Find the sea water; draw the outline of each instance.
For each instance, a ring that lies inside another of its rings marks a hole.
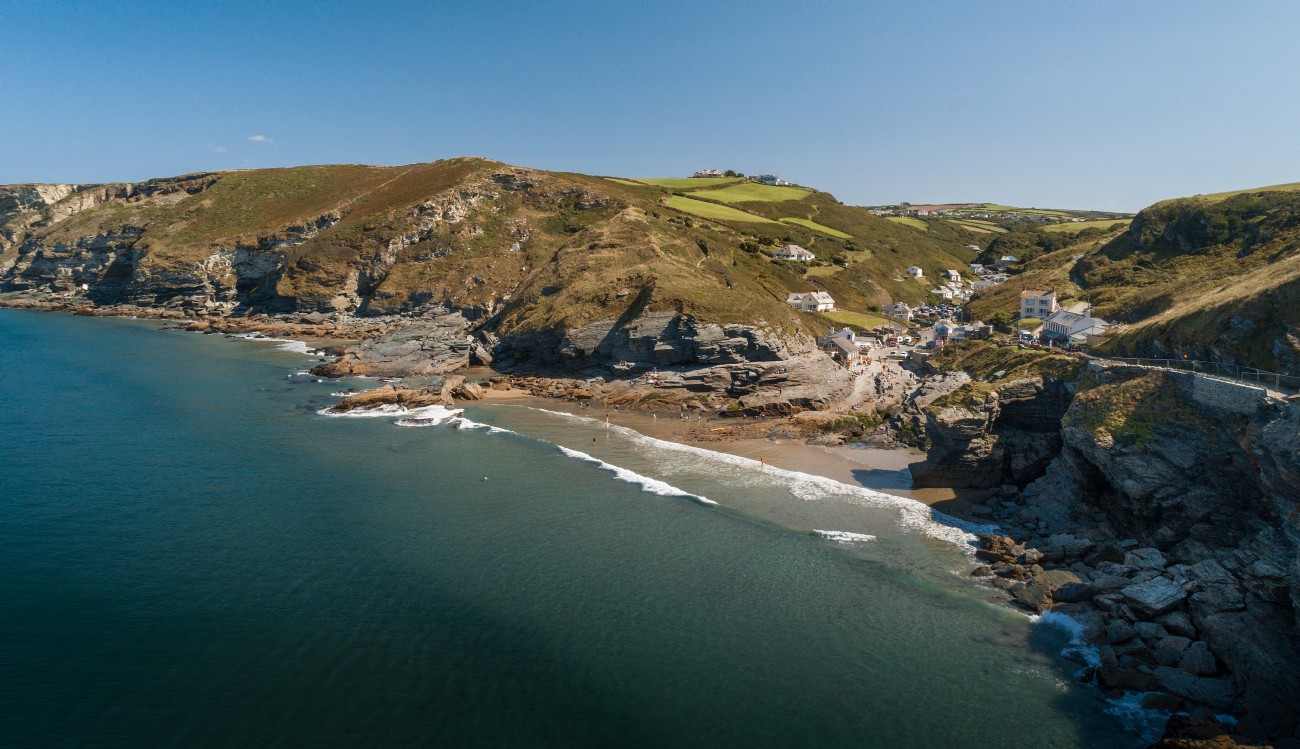
[[[374,387],[373,380],[321,381],[304,373],[316,361],[287,344],[161,330],[156,322],[0,310],[0,736],[6,746],[292,747],[443,746],[563,747],[1123,747],[1141,744],[1111,716],[1101,695],[1072,678],[1079,666],[1059,656],[1071,636],[988,600],[991,592],[968,581],[970,528],[906,500],[646,437],[593,420],[511,405],[340,418],[320,414],[342,387]]]

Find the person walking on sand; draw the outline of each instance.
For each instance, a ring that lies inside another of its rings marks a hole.
[[[765,471],[765,461],[764,457],[761,453],[760,456],[760,471]]]

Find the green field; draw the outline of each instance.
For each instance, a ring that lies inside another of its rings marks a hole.
[[[738,182],[737,178],[654,178],[636,179],[634,182],[673,189],[687,189],[717,186]]]
[[[791,218],[781,218],[780,221],[795,224],[836,237],[843,239],[850,239],[851,235],[843,232],[817,223],[809,219]]]
[[[1056,224],[1043,227],[1043,231],[1054,232],[1077,233],[1089,228],[1109,229],[1113,225],[1120,224],[1126,226],[1131,222],[1127,219],[1103,219],[1101,220],[1073,222],[1060,224]]]
[[[920,219],[909,217],[904,217],[892,216],[887,218],[887,220],[897,223],[903,224],[924,231],[928,231],[928,226],[926,222]]]
[[[869,313],[862,313],[838,309],[833,311],[821,313],[820,314],[838,324],[850,326],[863,330],[868,330],[883,325],[890,325],[891,321],[881,316]]]
[[[1204,202],[1219,202],[1238,195],[1251,193],[1285,191],[1300,191],[1300,182],[1295,183],[1289,183],[1217,193],[1196,195],[1189,199]]]
[[[676,195],[668,197],[666,203],[667,207],[703,218],[726,221],[778,224],[778,222],[748,213],[727,206],[704,202]]]
[[[824,266],[813,266],[808,268],[804,274],[808,277],[828,277],[836,274],[843,270],[842,266],[834,265],[828,265]]]
[[[751,182],[744,182],[716,189],[703,190],[696,192],[696,197],[730,203],[743,202],[778,202],[803,199],[811,195],[811,191],[795,187],[772,186]],[[693,182],[705,182],[708,180],[689,180]]]
[[[979,232],[994,233],[1007,233],[1006,229],[993,223],[986,221],[971,219],[957,219],[952,222],[961,226]]]

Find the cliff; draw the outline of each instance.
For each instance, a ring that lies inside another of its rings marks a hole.
[[[1106,690],[1165,693],[1174,703],[1147,698],[1151,705],[1199,707],[1240,715],[1245,732],[1260,737],[1293,736],[1300,713],[1300,432],[1300,402],[1252,386],[1191,373],[1112,365],[1093,360],[1053,386],[1051,378],[968,383],[929,407],[925,430],[932,444],[928,461],[946,479],[967,485],[1004,487],[983,497],[979,513],[996,520],[1015,541],[988,543],[988,559],[1002,563],[981,570],[1022,604],[1040,610],[1054,607],[1082,620],[1101,654],[1091,673]],[[1040,435],[1037,444],[1009,446],[1007,438],[1027,426]],[[1005,353],[983,349],[980,355],[1012,361],[1030,353],[1003,346]],[[1004,400],[1026,404],[1020,414],[1007,415]],[[969,393],[973,385],[987,393],[980,401]],[[1052,580],[1052,569],[1072,577]]]

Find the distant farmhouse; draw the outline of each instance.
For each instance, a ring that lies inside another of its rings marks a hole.
[[[754,181],[767,185],[778,186],[788,185],[788,182],[775,175],[769,174],[763,174],[753,177]]]
[[[716,169],[704,169],[695,171],[692,176],[694,178],[719,178],[725,176],[723,171]]]
[[[788,244],[783,246],[774,252],[773,257],[779,259],[802,261],[806,262],[815,259],[815,254],[796,244]]]
[[[786,301],[797,310],[812,312],[834,311],[834,301],[828,293],[819,291],[817,292],[793,293],[788,296]]]
[[[1056,294],[1054,290],[1043,291],[1025,290],[1020,293],[1020,315],[1021,319],[1032,318],[1044,319],[1058,310]]]

